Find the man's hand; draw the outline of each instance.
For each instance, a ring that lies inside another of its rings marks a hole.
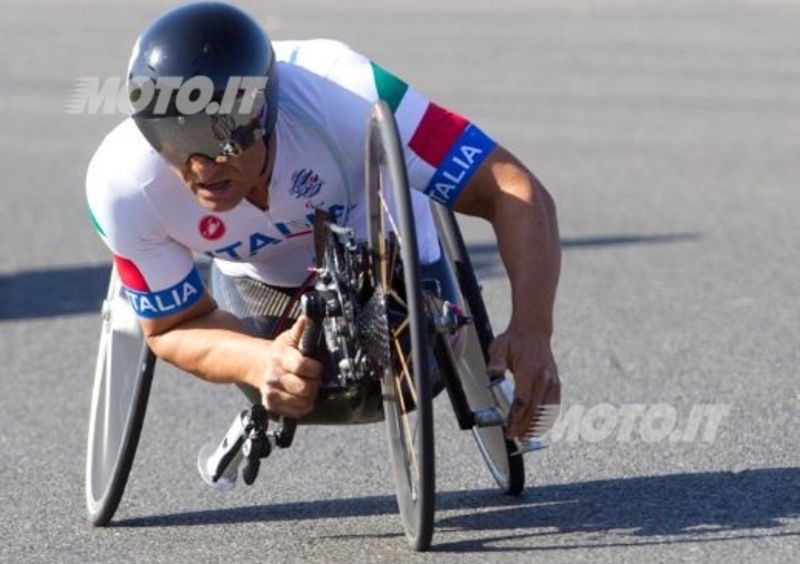
[[[555,203],[550,195],[533,174],[510,152],[498,146],[486,157],[459,196],[455,205],[456,211],[484,218],[490,222],[497,236],[498,247],[511,284],[512,315],[509,329],[494,340],[490,347],[489,373],[502,375],[507,368],[514,374],[515,396],[508,422],[507,435],[511,437],[523,437],[534,424],[538,435],[550,424],[539,410],[543,405],[560,404],[560,381],[550,345],[553,323],[553,308],[560,269],[560,243]]]
[[[561,386],[549,339],[537,334],[533,331],[510,329],[497,336],[490,345],[490,359],[488,370],[491,375],[502,375],[507,368],[514,374],[515,396],[512,406],[507,427],[507,435],[510,439],[523,437],[535,424],[549,426],[552,422],[537,419],[541,414],[541,406],[560,404],[560,396]]]
[[[280,415],[298,419],[311,412],[318,391],[322,366],[318,361],[302,355],[298,348],[303,333],[309,321],[307,317],[301,316],[292,327],[279,335],[268,347],[260,373],[258,387],[261,394],[263,405],[269,410]]]

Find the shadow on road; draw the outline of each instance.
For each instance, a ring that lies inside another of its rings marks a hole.
[[[107,288],[110,265],[64,267],[27,271],[0,275],[0,321],[51,317],[65,315],[99,312]],[[615,235],[580,238],[568,238],[561,241],[563,249],[599,247],[634,244],[660,244],[697,239],[700,235],[691,233],[656,235]],[[480,277],[487,278],[503,275],[503,270],[496,244],[475,244],[468,247],[474,267]]]
[[[440,492],[437,496],[438,517],[436,526],[439,533],[433,550],[443,552],[456,552],[537,550],[712,541],[740,538],[800,535],[785,529],[782,520],[800,517],[800,468],[771,468],[734,473],[719,472],[626,478],[530,488],[521,498],[505,498],[494,490]],[[180,513],[126,519],[113,523],[118,527],[166,527],[275,521],[291,521],[392,514],[398,510],[393,496],[368,496],[364,497],[278,504]],[[596,535],[578,545],[547,544],[547,537],[570,533],[591,533]],[[482,532],[481,538],[447,542],[447,530],[462,532],[472,530]],[[486,531],[497,531],[503,534],[486,538]],[[496,545],[508,541],[514,548]],[[752,529],[771,529],[769,533]]]
[[[598,236],[565,238],[561,239],[561,246],[564,251],[579,249],[591,249],[612,246],[664,244],[697,240],[702,236],[697,233],[649,234],[618,234]],[[474,269],[480,278],[491,278],[504,275],[504,271],[496,244],[492,243],[468,244],[467,246]]]
[[[561,246],[566,249],[579,248],[613,246],[639,244],[662,244],[696,240],[700,238],[700,234],[696,233],[674,233],[670,234],[649,235],[639,234],[615,235],[567,238],[561,240]]]
[[[106,294],[111,266],[110,265],[61,267],[0,275],[0,321],[7,320],[38,318],[93,312],[99,312],[103,300]]]
[[[88,266],[60,267],[7,274],[0,274],[0,321],[20,319],[45,318],[65,315],[99,313],[108,288],[111,263],[106,265]],[[210,261],[200,260],[197,264],[201,274],[207,280]]]
[[[800,517],[800,468],[776,468],[738,472],[716,472],[629,478],[534,488],[527,494],[522,507],[507,507],[475,516],[464,514],[438,519],[437,527],[481,531],[515,529],[514,533],[472,540],[437,543],[435,550],[447,552],[513,550],[496,545],[506,541],[519,551],[521,543],[531,550],[651,545],[681,542],[719,541],[740,538],[758,538],[768,536],[800,536],[799,530],[787,531],[782,520]],[[581,544],[557,543],[547,544],[547,537],[582,532]],[[530,529],[530,533],[518,533],[518,529]]]

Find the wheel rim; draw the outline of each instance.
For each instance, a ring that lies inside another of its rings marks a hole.
[[[377,103],[371,117],[367,153],[367,224],[368,244],[374,255],[375,281],[385,295],[390,339],[391,360],[382,377],[384,405],[399,507],[409,545],[416,550],[427,550],[432,538],[435,482],[432,399],[428,360],[430,339],[426,339],[427,323],[424,317],[418,255],[408,185],[398,138],[391,112],[385,103]]]
[[[488,378],[483,374],[476,374],[473,367],[484,367],[485,363],[480,350],[480,345],[473,327],[467,327],[465,356],[459,360],[459,372],[461,376],[461,380],[470,408],[474,410],[494,406],[494,399],[488,388]],[[472,434],[491,474],[499,486],[504,489],[508,489],[510,469],[503,427],[487,427],[479,428],[473,427]]]
[[[489,380],[486,368],[488,360],[488,348],[493,337],[488,317],[460,230],[452,212],[437,204],[431,204],[444,251],[450,263],[457,269],[458,284],[463,295],[466,313],[473,317],[473,323],[465,328],[466,334],[462,357],[458,359],[458,369],[462,386],[470,408],[474,410],[496,406],[495,399],[488,387]],[[510,454],[515,451],[514,445],[505,438],[505,427],[494,427],[472,428],[472,434],[489,471],[497,485],[507,494],[519,495],[524,488],[525,474],[523,457]]]
[[[380,277],[386,297],[389,322],[391,358],[391,368],[384,373],[384,390],[391,403],[392,408],[388,418],[393,428],[396,447],[403,454],[394,461],[396,475],[400,475],[404,494],[398,497],[403,518],[412,524],[412,529],[417,528],[418,510],[416,506],[420,498],[421,464],[421,443],[419,414],[416,407],[419,403],[413,369],[414,362],[409,352],[411,321],[407,304],[397,289],[394,273],[398,265],[397,258],[398,254],[396,245],[384,244],[386,260],[382,260]]]
[[[113,515],[122,493],[135,450],[144,413],[154,361],[146,347],[134,313],[123,296],[117,275],[112,273],[108,294],[103,306],[103,320],[95,370],[89,421],[86,469],[86,503],[90,519],[98,525],[105,524]]]

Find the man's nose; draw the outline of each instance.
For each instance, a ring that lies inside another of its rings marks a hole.
[[[203,155],[193,155],[189,160],[189,168],[192,173],[200,177],[207,178],[215,175],[223,166],[226,160],[215,160]]]

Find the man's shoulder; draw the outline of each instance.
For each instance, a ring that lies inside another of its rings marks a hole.
[[[327,96],[337,96],[330,90],[336,85],[363,98],[369,98],[375,94],[372,85],[372,66],[369,58],[340,41],[329,39],[314,39],[310,40],[275,42],[282,91],[289,92],[294,97],[296,92],[290,92],[299,88],[308,92],[319,92]]]
[[[326,76],[330,73],[331,69],[344,59],[359,55],[350,46],[343,42],[333,39],[319,38],[306,40],[286,40],[273,42],[277,61],[285,66],[296,66],[321,76]]]
[[[304,114],[311,116],[328,127],[338,127],[346,129],[354,125],[361,131],[370,104],[377,98],[372,78],[372,67],[368,58],[341,41],[326,39],[309,40],[276,42],[276,52],[279,63],[279,77],[282,96],[282,105],[300,108]]]
[[[149,223],[154,217],[151,208],[146,202],[145,190],[152,186],[160,185],[174,177],[163,160],[150,146],[141,134],[133,121],[129,118],[119,124],[106,135],[95,152],[87,169],[85,186],[87,202],[96,221],[107,226],[111,223],[121,223],[128,224],[140,222],[146,218]]]
[[[112,129],[104,138],[92,156],[87,173],[87,188],[92,184],[98,184],[107,189],[112,186],[125,185],[133,188],[164,174],[165,165],[163,161],[147,142],[131,118],[127,118]]]

